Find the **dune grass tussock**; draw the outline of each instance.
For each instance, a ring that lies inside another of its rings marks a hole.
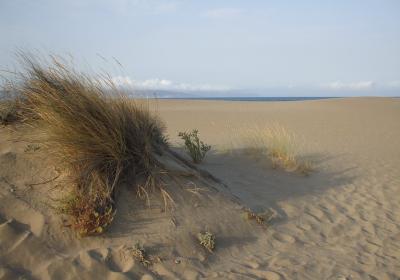
[[[50,62],[44,63],[25,55],[21,55],[25,71],[19,74],[19,82],[15,89],[22,100],[26,118],[33,120],[29,122],[40,135],[44,146],[60,164],[64,165],[73,180],[74,187],[72,191],[75,198],[66,204],[69,208],[65,210],[75,218],[74,224],[80,234],[85,235],[103,231],[111,221],[115,207],[113,203],[117,187],[123,182],[134,182],[137,177],[151,177],[158,165],[153,153],[159,153],[165,142],[163,136],[163,126],[157,118],[151,114],[146,103],[129,99],[119,92],[109,79],[94,79],[73,69],[54,57]]]
[[[240,130],[238,137],[242,141],[241,145],[245,147],[246,151],[252,155],[259,157],[268,157],[272,164],[272,168],[281,168],[290,171],[295,171],[307,175],[313,170],[311,162],[301,158],[299,154],[299,150],[301,142],[297,136],[282,126],[277,124],[267,126],[262,128],[257,126]]]

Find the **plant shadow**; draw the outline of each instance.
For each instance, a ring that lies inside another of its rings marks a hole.
[[[198,167],[209,172],[219,179],[229,188],[230,192],[242,202],[245,206],[258,213],[263,212],[268,209],[272,209],[277,214],[269,223],[279,223],[287,220],[287,215],[283,209],[279,206],[279,203],[285,201],[298,197],[316,194],[320,194],[332,188],[342,187],[352,183],[356,176],[354,171],[357,166],[340,166],[331,162],[339,162],[344,155],[340,155],[332,156],[320,154],[308,154],[301,157],[301,159],[312,163],[313,168],[309,175],[305,175],[295,171],[291,172],[278,168],[274,168],[272,162],[264,155],[264,151],[258,151],[243,148],[245,149],[238,149],[228,152],[220,152],[212,151],[207,155],[206,160]],[[184,151],[180,148],[174,148],[178,152],[184,155]]]

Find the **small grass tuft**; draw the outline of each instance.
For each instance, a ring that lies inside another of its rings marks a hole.
[[[140,245],[140,243],[136,243],[134,247],[130,250],[133,257],[133,258],[141,263],[146,266],[148,266],[152,263],[151,262],[143,246]]]
[[[25,147],[24,152],[34,152],[40,149],[40,145],[34,144],[29,144]]]
[[[249,220],[255,220],[258,224],[263,225],[264,225],[265,221],[264,217],[262,217],[262,216],[255,213],[251,211],[245,211],[246,218]]]
[[[290,132],[282,126],[278,125],[275,125],[261,129],[257,127],[252,129],[245,130],[245,137],[246,145],[249,149],[254,151],[254,154],[261,155],[266,154],[271,161],[273,168],[281,168],[288,171],[298,172],[305,175],[309,175],[313,169],[312,164],[308,161],[301,158],[298,153],[299,146],[300,144],[298,138],[295,134]]]
[[[252,211],[249,209],[245,209],[244,212],[244,217],[248,220],[255,220],[258,224],[262,225],[266,225],[273,217],[273,212],[271,211],[270,210],[263,213],[256,213]]]
[[[207,249],[208,251],[212,253],[215,248],[215,236],[211,233],[209,231],[205,231],[204,233],[199,232],[197,237],[201,245]]]
[[[189,132],[181,132],[177,135],[183,139],[184,141],[186,150],[187,150],[192,159],[194,163],[198,163],[202,162],[206,154],[211,148],[211,146],[206,144],[202,141],[201,142],[198,136],[198,130],[195,129],[188,133]]]

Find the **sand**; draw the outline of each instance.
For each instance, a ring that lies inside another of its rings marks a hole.
[[[187,169],[181,162],[171,155],[164,155],[162,159],[169,168],[178,172],[193,172],[192,176],[179,182],[167,182],[167,187],[175,201],[175,206],[164,211],[163,200],[155,193],[150,207],[136,197],[136,192],[127,185],[121,188],[116,218],[112,226],[103,236],[78,239],[53,207],[62,187],[68,184],[60,171],[51,164],[51,157],[31,143],[23,141],[30,132],[22,128],[0,128],[0,279],[111,279],[370,279],[400,279],[400,99],[388,98],[348,98],[310,101],[282,102],[247,102],[160,100],[154,103],[154,109],[166,123],[170,141],[175,146],[173,150],[185,156],[176,133],[194,128],[199,129],[201,138],[214,147],[199,167],[213,175]],[[244,128],[269,126],[277,123],[298,135],[300,155],[313,162],[314,171],[308,176],[273,168],[267,160],[247,156],[240,140]],[[216,235],[216,250],[211,254],[199,245],[196,238],[197,232],[208,230]],[[273,219],[263,226],[243,217],[244,208],[249,208],[256,212],[269,211],[274,214]],[[153,264],[146,266],[132,256],[132,249],[136,241],[143,245]]]

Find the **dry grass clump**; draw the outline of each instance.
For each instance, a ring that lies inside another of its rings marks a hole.
[[[0,100],[0,125],[9,125],[17,122],[20,120],[18,101],[17,99],[7,99],[3,100]]]
[[[212,253],[215,247],[215,237],[211,232],[207,231],[203,232],[205,233],[200,232],[197,237],[201,245],[207,249],[208,251]]]
[[[109,79],[94,79],[73,69],[59,59],[52,57],[50,63],[44,63],[25,55],[21,55],[25,71],[19,74],[19,83],[14,87],[23,101],[23,107],[27,118],[32,119],[30,123],[41,136],[43,146],[58,162],[65,167],[73,181],[73,199],[63,207],[74,219],[73,225],[80,234],[85,235],[102,232],[112,221],[116,188],[123,182],[133,182],[138,177],[149,177],[154,175],[158,165],[153,153],[160,153],[164,144],[163,127],[159,120],[151,114],[145,104],[129,99],[121,94]]]
[[[272,163],[273,168],[281,168],[290,171],[295,171],[307,175],[312,171],[312,167],[311,162],[301,159],[298,153],[299,143],[297,136],[287,130],[283,126],[277,125],[271,125],[273,126],[262,128],[257,127],[245,130],[244,134],[245,143],[246,147],[256,155],[265,154],[268,156]]]
[[[245,215],[248,220],[255,220],[258,224],[263,225],[265,223],[265,219],[264,217],[249,210],[247,210],[246,212],[245,210]]]
[[[40,149],[40,146],[36,144],[29,144],[25,147],[24,152],[34,152]]]
[[[256,213],[249,209],[245,209],[244,212],[244,217],[248,220],[255,220],[258,224],[262,225],[266,225],[268,222],[272,220],[273,216],[274,215],[272,211],[269,210],[264,212],[265,213]]]
[[[151,262],[144,248],[139,244],[141,243],[136,243],[134,247],[130,249],[130,251],[134,259],[138,261],[143,264],[143,265],[148,266],[152,263]]]

